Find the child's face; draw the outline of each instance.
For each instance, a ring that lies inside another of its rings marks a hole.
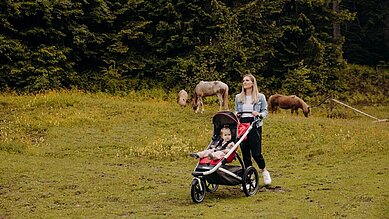
[[[224,141],[228,141],[231,140],[231,134],[230,130],[224,130],[222,134],[222,137]]]

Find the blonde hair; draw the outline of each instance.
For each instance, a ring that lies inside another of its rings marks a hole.
[[[250,79],[253,83],[252,91],[251,94],[246,94],[246,90],[244,88],[242,83],[242,89],[241,93],[238,94],[238,101],[241,102],[245,103],[246,99],[246,95],[251,95],[252,99],[252,103],[254,104],[254,103],[258,102],[259,99],[258,94],[258,90],[256,78],[251,74],[247,74],[243,76],[243,78],[247,77],[251,78]]]

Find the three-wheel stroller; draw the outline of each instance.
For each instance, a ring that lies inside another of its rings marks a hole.
[[[232,186],[241,185],[246,196],[253,196],[258,190],[258,172],[253,166],[245,167],[242,160],[237,152],[239,146],[251,130],[260,120],[257,118],[250,124],[241,124],[234,113],[227,111],[223,111],[217,113],[213,118],[213,123],[214,127],[212,139],[207,148],[221,140],[220,132],[223,127],[228,127],[231,131],[231,138],[235,143],[234,147],[220,160],[210,160],[206,157],[200,159],[192,174],[194,177],[191,184],[191,195],[192,199],[195,203],[199,203],[203,201],[207,192],[213,193],[217,190],[219,185],[223,185]],[[239,160],[240,166],[228,165],[235,159]]]

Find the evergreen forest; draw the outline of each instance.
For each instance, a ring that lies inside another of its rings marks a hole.
[[[230,86],[230,93],[239,92],[242,74],[251,73],[256,76],[261,90],[269,92],[282,92],[308,97],[324,95],[329,93],[370,95],[386,97],[389,93],[389,4],[387,0],[179,0],[1,0],[0,5],[0,90],[21,93],[33,93],[64,89],[78,89],[93,92],[117,93],[150,88],[161,88],[167,91],[190,90],[201,80],[222,80]]]

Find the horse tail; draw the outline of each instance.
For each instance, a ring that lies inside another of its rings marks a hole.
[[[273,102],[272,104],[273,100],[273,97],[275,96],[271,95],[268,99],[268,110],[272,112],[273,112]]]
[[[228,110],[229,109],[228,104],[228,97],[229,89],[227,85],[226,86],[226,87],[223,94],[223,105],[225,110]]]
[[[268,111],[272,110],[271,109],[271,97],[270,95],[267,101],[268,107]]]

